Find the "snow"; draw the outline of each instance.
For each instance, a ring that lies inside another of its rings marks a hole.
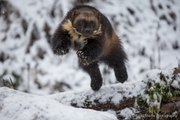
[[[104,86],[99,90],[100,91],[95,92],[91,90],[85,89],[80,91],[80,90],[68,92],[60,93],[59,95],[59,93],[51,95],[50,94],[50,98],[54,99],[59,102],[67,105],[71,105],[71,103],[75,103],[78,106],[83,107],[84,105],[84,101],[88,101],[87,100],[92,104],[90,105],[94,105],[96,104],[95,100],[99,100],[97,101],[101,103],[105,103],[110,100],[108,99],[111,98],[111,102],[115,104],[119,104],[120,102],[124,100],[124,98],[131,98],[135,97],[139,94],[143,94],[144,91],[146,86],[143,82],[139,81],[130,81],[131,82],[126,82],[123,84],[119,83],[119,84],[108,86],[110,85]],[[138,84],[136,83],[138,82]]]
[[[124,117],[124,120],[128,120],[129,119],[133,116],[135,115],[136,111],[134,108],[126,108],[120,111],[120,115]]]
[[[122,41],[124,48],[128,55],[127,68],[129,78],[124,84],[117,83],[113,70],[103,64],[100,64],[100,70],[104,79],[102,88],[96,92],[92,91],[90,87],[90,76],[79,68],[76,54],[71,50],[69,54],[62,56],[57,56],[52,53],[47,35],[51,36],[68,11],[73,7],[74,0],[43,0],[39,1],[35,0],[7,0],[11,5],[1,11],[0,15],[0,86],[3,86],[3,81],[7,82],[11,80],[16,86],[17,91],[6,88],[0,88],[0,119],[6,120],[43,119],[54,120],[58,119],[69,120],[93,120],[115,120],[114,115],[116,114],[114,111],[100,112],[78,108],[73,108],[69,106],[73,103],[82,108],[84,100],[88,100],[92,105],[96,104],[95,99],[104,104],[110,97],[112,103],[117,104],[125,98],[131,98],[143,93],[146,87],[145,83],[149,82],[160,82],[159,76],[161,72],[170,77],[166,79],[168,83],[172,82],[172,86],[178,90],[180,87],[180,75],[176,76],[176,80],[171,81],[173,70],[172,68],[180,66],[180,0],[135,0],[115,0],[111,1],[105,0],[95,0],[87,4],[94,6],[100,10],[110,20],[115,31]],[[130,108],[126,108],[118,112],[126,119],[134,115],[136,109]],[[36,32],[34,42],[29,48],[32,38],[32,32]],[[8,20],[4,17],[9,9]],[[32,94],[23,93],[18,91],[25,91]],[[45,30],[45,24],[47,25],[49,30]],[[25,25],[22,24],[25,20]]]
[[[178,74],[175,79],[175,80],[172,79],[174,75],[173,76],[174,70],[174,69],[165,70],[155,69],[154,70],[148,71],[144,74],[143,80],[145,83],[150,82],[154,83],[158,82],[164,85],[165,84],[170,85],[175,88],[178,89],[180,89],[180,75]],[[162,73],[165,77],[166,75],[165,81],[162,81],[160,78],[160,73]]]
[[[0,76],[4,79],[11,78],[15,83],[17,79],[14,74],[20,76],[21,82],[17,89],[24,91],[36,94],[48,94],[65,91],[74,90],[78,90],[90,88],[90,77],[78,67],[77,57],[74,51],[72,51],[66,55],[57,57],[53,54],[47,41],[49,40],[46,36],[46,31],[44,31],[45,24],[47,24],[49,28],[49,34],[52,35],[52,34],[69,9],[73,7],[74,0],[70,0],[66,1],[62,0],[59,1],[55,0],[41,0],[43,1],[29,0],[24,1],[22,0],[11,0],[8,2],[12,5],[13,13],[9,14],[10,23],[7,23],[1,15],[0,18],[0,24],[2,25],[0,28],[0,53],[4,53],[7,58],[4,62],[0,62]],[[127,66],[129,77],[128,81],[141,80],[144,73],[149,70],[158,68],[163,69],[177,67],[179,58],[180,48],[173,48],[173,45],[180,46],[180,27],[180,13],[179,15],[180,7],[180,2],[177,0],[173,1],[175,2],[159,0],[160,1],[150,0],[136,0],[120,1],[118,0],[108,1],[99,0],[88,3],[93,6],[94,6],[107,16],[111,22],[116,32],[121,39],[126,52],[127,52],[128,58]],[[109,68],[104,64],[100,64],[100,69],[103,76],[104,82],[103,84],[107,85],[116,83],[116,81],[113,70]],[[35,27],[37,28],[38,36],[35,41],[29,49],[29,53],[26,52],[31,39],[31,35],[32,31],[35,31]],[[22,23],[24,19],[27,23],[27,30],[25,33]],[[173,12],[175,15],[175,19],[168,14]],[[166,16],[167,20],[162,19],[162,15]],[[42,53],[43,59],[38,56]],[[37,82],[42,87],[38,88]],[[154,12],[152,9],[152,4],[155,10]],[[159,8],[160,4],[164,9]]]
[[[174,69],[169,69],[165,70],[155,69],[157,70],[152,70],[147,72],[142,76],[144,76],[142,80],[130,81],[128,81],[122,84],[120,83],[113,85],[110,86],[110,85],[103,86],[99,91],[95,92],[91,90],[87,89],[72,91],[50,95],[50,99],[51,98],[59,102],[67,105],[71,105],[71,103],[76,103],[78,107],[79,105],[81,108],[84,104],[84,100],[85,101],[89,100],[87,101],[91,102],[91,106],[92,105],[97,103],[93,100],[97,100],[101,103],[103,103],[107,102],[111,97],[111,102],[115,104],[118,104],[126,98],[131,98],[135,97],[139,95],[144,95],[144,92],[147,88],[147,83],[150,82],[155,83],[159,83],[164,84],[164,80],[163,82],[160,78],[160,73],[164,74],[164,76],[168,77],[166,78],[166,82],[170,84],[169,85],[177,89],[179,89],[180,87],[180,83],[179,79],[180,79],[179,73],[175,78],[172,83],[172,81]]]
[[[180,88],[180,75],[179,73],[173,78],[174,69],[165,70],[155,69],[157,70],[152,70],[144,74],[144,78],[141,80],[132,81],[128,81],[122,84],[120,83],[113,85],[109,85],[103,86],[100,90],[95,92],[90,89],[76,90],[72,91],[58,93],[51,95],[35,95],[18,91],[3,87],[0,88],[0,117],[4,120],[21,120],[28,119],[26,120],[38,119],[59,120],[57,119],[70,120],[73,118],[75,120],[116,120],[115,115],[119,115],[127,119],[132,118],[139,111],[136,109],[137,105],[133,107],[125,108],[119,111],[109,110],[105,112],[99,112],[94,110],[84,109],[86,107],[85,103],[89,103],[89,107],[90,107],[99,103],[102,104],[106,104],[109,100],[111,104],[118,105],[127,98],[135,98],[140,95],[144,96],[147,100],[147,104],[148,102],[149,96],[143,92],[148,89],[147,82],[158,83],[163,84],[165,81],[160,80],[160,73],[166,76],[166,83],[172,83],[171,86],[178,89]],[[153,105],[159,104],[156,100]],[[78,108],[70,107],[72,106],[80,107]],[[172,77],[174,81],[172,82]]]
[[[42,120],[73,120],[116,120],[115,116],[106,112],[100,112],[92,110],[87,109],[75,108],[68,106],[66,106],[49,98],[45,96],[40,96],[28,94],[9,89],[10,88],[0,88],[0,116],[1,120],[31,120],[35,119]]]
[[[55,0],[43,0],[39,1],[33,0],[8,0],[12,5],[13,13],[9,14],[10,18],[10,23],[6,23],[2,16],[0,16],[0,24],[2,25],[0,28],[0,53],[4,53],[7,58],[4,62],[0,62],[0,79],[7,79],[11,78],[14,82],[18,81],[14,74],[20,77],[20,85],[16,88],[22,91],[27,91],[34,94],[38,94],[42,95],[55,93],[64,91],[90,89],[90,77],[78,67],[77,57],[74,51],[71,51],[68,55],[58,57],[53,54],[50,48],[44,29],[45,23],[49,26],[49,34],[52,35],[52,34],[69,9],[73,7],[74,0],[70,0],[66,1],[62,0],[59,1]],[[127,68],[129,76],[128,81],[141,80],[144,73],[151,69],[167,69],[177,67],[179,58],[180,48],[173,48],[173,45],[180,46],[180,13],[179,15],[180,8],[180,4],[179,0],[174,0],[174,2],[161,0],[158,1],[154,0],[130,0],[126,1],[118,0],[109,1],[99,0],[88,3],[93,6],[94,6],[107,16],[111,22],[116,32],[121,39],[128,56]],[[113,70],[109,68],[104,64],[100,64],[100,68],[104,81],[104,85],[114,84],[117,82],[115,78]],[[30,48],[29,53],[26,52],[31,39],[31,35],[35,25],[37,28],[38,35],[37,39]],[[24,19],[27,23],[27,30],[25,33],[21,23]],[[168,13],[174,13],[176,17],[174,20]],[[43,59],[39,58],[40,51],[43,51]],[[166,16],[167,20],[162,19],[162,15]],[[163,9],[159,8],[159,5],[162,5]],[[155,10],[154,12],[152,9],[152,4]],[[134,13],[130,12],[131,9]],[[19,12],[19,15],[15,13]]]

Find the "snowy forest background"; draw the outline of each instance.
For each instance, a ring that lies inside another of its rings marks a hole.
[[[116,32],[122,41],[125,50],[128,56],[127,69],[129,76],[128,80],[125,84],[143,79],[147,71],[154,69],[171,69],[180,66],[180,40],[180,0],[0,0],[0,86],[7,86],[12,87],[20,91],[34,94],[35,95],[47,95],[61,92],[72,91],[90,90],[90,79],[88,75],[78,67],[77,57],[74,51],[72,51],[68,54],[63,56],[57,56],[52,53],[49,43],[51,36],[60,22],[66,14],[68,10],[79,4],[83,3],[94,6],[98,9],[105,15],[106,15],[111,22]],[[105,65],[101,63],[100,67],[102,75],[104,79],[104,85],[117,84],[113,71]],[[64,101],[57,97],[53,98],[57,100]],[[180,79],[179,82],[175,85],[180,85]],[[139,92],[136,88],[135,92]],[[1,91],[7,92],[5,89]]]
[[[50,48],[49,43],[52,34],[67,12],[69,10],[74,6],[83,1],[81,0],[22,0],[1,0],[0,5],[0,79],[6,81],[11,79],[14,84],[16,89],[36,94],[51,94],[56,92],[60,92],[79,89],[89,88],[90,80],[89,76],[78,67],[76,54],[73,50],[68,55],[58,57],[53,54]],[[105,0],[85,0],[88,4],[93,6],[100,10],[104,14],[106,15],[111,22],[116,32],[123,42],[123,45],[128,56],[127,66],[129,77],[129,81],[142,79],[142,75],[148,70],[157,68],[164,69],[176,67],[178,66],[178,61],[180,58],[180,0],[115,0],[111,1]],[[111,69],[104,65],[100,65],[103,76],[105,85],[117,83]]]

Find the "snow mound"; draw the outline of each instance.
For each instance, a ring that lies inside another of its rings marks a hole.
[[[28,94],[9,89],[10,88],[0,88],[0,116],[1,120],[73,120],[117,120],[114,116],[108,113],[85,109],[78,108],[74,108],[69,106],[66,106],[47,97]]]

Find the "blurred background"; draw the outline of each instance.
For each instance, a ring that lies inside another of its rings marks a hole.
[[[178,61],[180,61],[180,0],[0,0],[0,86],[9,86],[22,91],[43,95],[44,94],[51,94],[59,92],[74,90],[86,89],[90,88],[90,77],[78,67],[77,61],[77,57],[74,51],[72,51],[68,54],[63,56],[55,56],[52,52],[49,44],[51,36],[68,11],[75,6],[81,4],[86,4],[94,6],[102,12],[111,22],[116,32],[122,41],[124,48],[127,53],[128,57],[127,67],[129,76],[128,81],[141,80],[144,73],[151,69],[171,69],[178,66]],[[101,63],[100,68],[103,75],[105,85],[114,84],[117,82],[115,78],[114,73],[110,68]]]

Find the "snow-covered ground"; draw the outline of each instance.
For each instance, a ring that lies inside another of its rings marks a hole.
[[[0,88],[0,119],[3,120],[117,120],[115,116],[106,112],[100,112],[92,110],[79,108],[75,108],[68,106],[66,106],[54,100],[47,97],[43,96],[32,95],[24,93],[9,89],[10,88]]]
[[[145,96],[149,99],[147,95],[143,92],[148,89],[147,82],[164,84],[168,84],[172,87],[180,91],[180,73],[174,74],[174,69],[169,70],[152,70],[145,74],[143,80],[126,82],[123,84],[120,83],[115,85],[111,85],[103,86],[99,91],[95,92],[90,89],[82,90],[72,91],[50,95],[34,95],[3,87],[0,88],[0,116],[1,120],[35,120],[33,119],[42,120],[73,120],[116,120],[115,116],[119,115],[124,117],[125,119],[129,119],[134,116],[139,112],[135,105],[132,105],[132,107],[127,107],[123,109],[118,111],[112,108],[105,112],[99,112],[94,110],[84,109],[85,108],[90,108],[99,104],[105,105],[106,104],[121,105],[121,102],[125,101],[128,99],[136,97],[140,95]],[[162,74],[167,78],[164,82],[159,75]],[[80,108],[74,108],[70,106],[75,106]],[[103,109],[103,105],[101,110],[106,110],[108,109]],[[134,104],[136,103],[131,103]]]
[[[74,0],[43,0],[39,1],[35,0],[7,0],[13,6],[1,9],[0,24],[0,79],[8,80],[11,78],[15,83],[19,84],[18,89],[22,91],[27,91],[36,94],[49,94],[61,91],[87,89],[89,88],[90,80],[89,76],[80,69],[79,68],[77,62],[77,58],[73,50],[67,55],[58,57],[53,54],[48,43],[50,35],[52,34],[69,9],[73,7]],[[141,80],[144,73],[148,70],[156,68],[164,69],[176,67],[180,58],[180,0],[98,0],[94,0],[90,5],[94,6],[109,18],[115,30],[121,39],[129,59],[127,65],[129,76],[129,81]],[[100,68],[106,85],[116,83],[115,77],[113,71],[103,64]],[[8,19],[4,19],[9,8],[11,12],[8,12]]]

